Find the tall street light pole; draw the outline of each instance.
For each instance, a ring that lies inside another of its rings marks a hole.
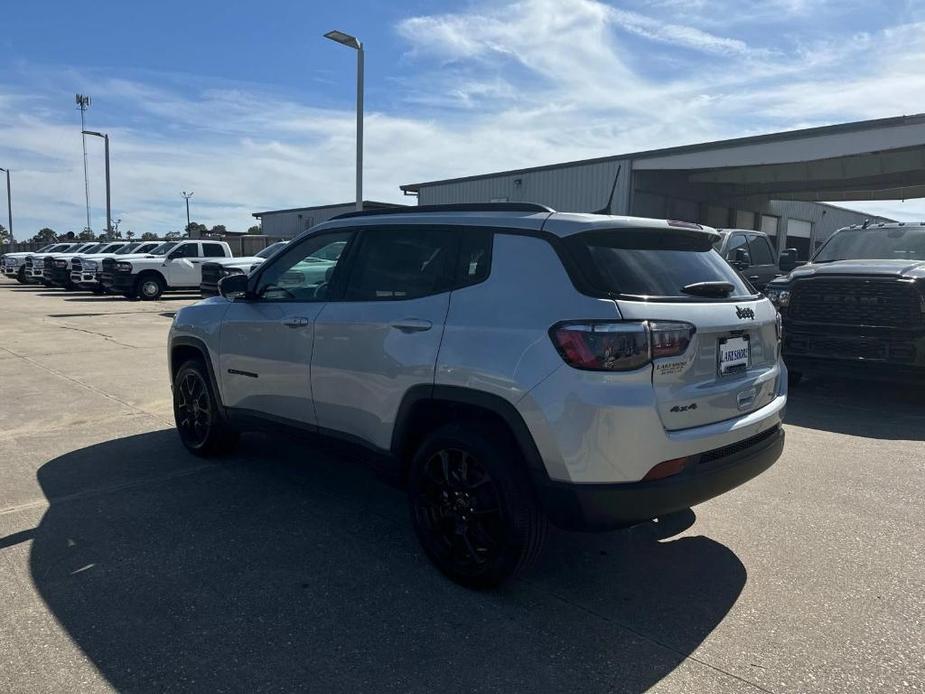
[[[357,84],[356,107],[356,209],[360,212],[363,208],[362,186],[363,152],[364,70],[364,50],[362,42],[355,37],[338,30],[334,30],[324,33],[324,37],[336,42],[357,50]]]
[[[10,171],[9,169],[0,168],[0,172],[5,172],[6,176],[7,199],[8,207],[8,230],[11,244],[14,240],[13,233],[12,213],[11,202],[11,194]]]
[[[186,230],[189,234],[190,224],[190,215],[189,200],[194,194],[193,192],[189,192],[183,191],[180,195],[185,199],[187,223]]]
[[[14,240],[13,233],[12,208],[11,201],[11,173],[9,169],[0,168],[0,170],[6,174],[7,203],[8,205],[8,231],[11,243]]]
[[[91,103],[91,99],[88,95],[76,94],[75,97],[77,108],[80,112],[82,137],[83,157],[83,161],[85,185],[86,223],[87,229],[91,229],[89,184],[86,142],[84,131],[85,129],[85,113]]]
[[[112,237],[111,199],[110,176],[110,146],[109,135],[94,131],[83,130],[82,134],[104,138],[105,156],[105,173],[106,195],[106,212],[107,216],[106,233],[107,237]]]

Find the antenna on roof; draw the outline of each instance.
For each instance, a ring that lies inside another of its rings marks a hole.
[[[618,167],[607,203],[605,207],[595,212],[595,214],[607,215],[611,214],[611,208],[617,184],[622,168],[622,162]]]

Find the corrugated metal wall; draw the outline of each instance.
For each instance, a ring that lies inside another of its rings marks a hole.
[[[322,208],[308,208],[291,211],[274,212],[266,214],[261,217],[262,234],[269,236],[286,239],[291,239],[306,229],[330,219],[340,214],[354,210],[356,206],[352,203]]]
[[[856,224],[861,224],[868,218],[872,223],[890,221],[885,218],[828,205],[811,202],[786,200],[770,200],[767,206],[767,213],[780,217],[779,228],[779,233],[787,229],[787,221],[792,218],[809,222],[813,224],[813,238],[818,245],[840,228]]]
[[[631,175],[629,160],[614,160],[520,173],[481,177],[473,180],[423,186],[420,190],[418,201],[420,205],[494,201],[531,202],[545,204],[559,211],[576,212],[592,212],[602,209],[607,203],[618,168],[622,166],[613,201],[612,214],[627,214]]]

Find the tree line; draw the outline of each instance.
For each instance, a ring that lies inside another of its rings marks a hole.
[[[131,230],[122,231],[117,229],[108,234],[104,233],[96,234],[89,228],[79,232],[71,231],[61,234],[48,227],[43,227],[29,240],[33,243],[46,245],[62,239],[72,239],[76,241],[84,241],[122,239],[132,240],[136,238],[143,241],[158,240],[159,235],[149,232],[144,232],[140,236]],[[210,235],[221,236],[227,233],[225,225],[218,224],[210,228],[203,224],[192,221],[183,231],[171,231],[163,235],[164,240],[174,240],[188,237],[193,233],[202,236]],[[10,242],[10,232],[0,223],[0,244],[6,244]],[[247,234],[261,234],[261,225],[254,225],[247,230]]]

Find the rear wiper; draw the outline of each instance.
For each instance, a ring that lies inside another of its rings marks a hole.
[[[725,297],[732,293],[735,287],[732,283],[719,281],[706,281],[688,284],[680,289],[683,293],[697,296],[712,297]]]

